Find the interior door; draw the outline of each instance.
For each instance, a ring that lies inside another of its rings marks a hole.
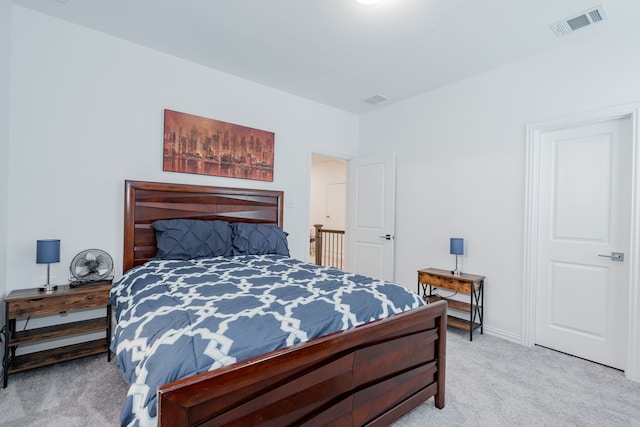
[[[630,118],[605,121],[548,132],[542,135],[541,146],[539,221],[536,303],[536,344],[548,347],[620,369],[625,369],[627,350],[627,332],[629,265],[623,258],[630,250],[631,203],[632,131]]]
[[[347,237],[348,246],[347,269],[353,272],[385,280],[393,281],[394,275],[394,237],[395,193],[395,158],[391,156],[387,158],[372,158],[354,159],[349,162],[348,203],[349,208],[348,212]]]

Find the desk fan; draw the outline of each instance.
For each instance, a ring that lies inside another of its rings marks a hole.
[[[73,287],[80,285],[103,281],[112,279],[113,261],[110,255],[105,251],[98,249],[88,249],[82,251],[74,257],[70,265],[71,285]]]

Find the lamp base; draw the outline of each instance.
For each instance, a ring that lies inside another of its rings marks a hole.
[[[56,290],[57,290],[58,286],[56,285],[46,284],[41,287],[37,288],[40,292],[51,293]]]
[[[456,258],[455,269],[451,271],[451,274],[454,275],[458,276],[462,275],[462,271],[458,269],[458,256],[456,253]]]

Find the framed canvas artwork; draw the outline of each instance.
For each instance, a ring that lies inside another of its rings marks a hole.
[[[274,133],[175,111],[164,109],[164,143],[163,170],[168,171],[267,181],[273,181],[274,153]]]

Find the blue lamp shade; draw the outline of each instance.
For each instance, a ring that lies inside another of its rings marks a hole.
[[[450,254],[461,255],[465,254],[464,253],[464,239],[462,238],[451,238],[450,241]]]
[[[47,264],[51,263],[60,262],[60,239],[48,239],[46,240],[37,240],[37,248],[36,263],[41,264]]]

